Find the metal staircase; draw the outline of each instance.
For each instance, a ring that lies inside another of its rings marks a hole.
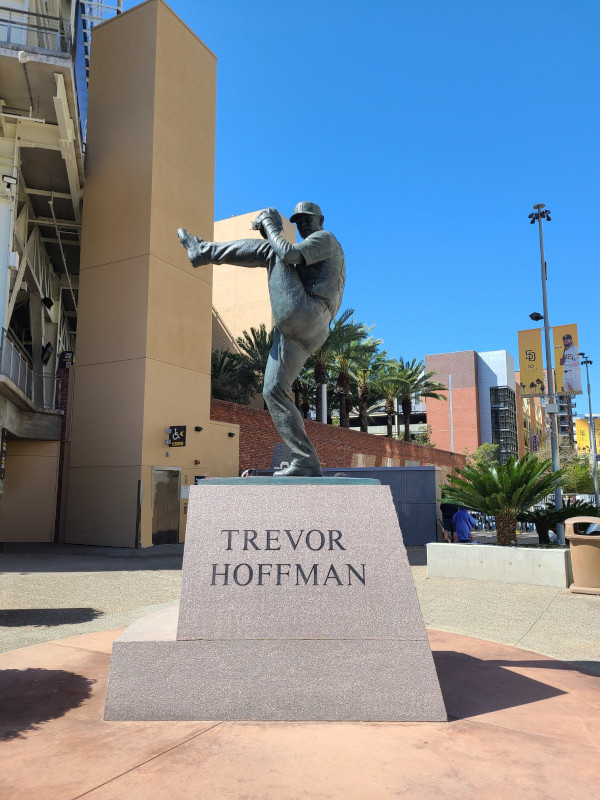
[[[91,33],[94,26],[123,12],[123,0],[112,0],[112,2],[90,2],[82,0],[79,4],[81,12],[84,44],[86,75],[89,83],[90,56],[91,50]]]

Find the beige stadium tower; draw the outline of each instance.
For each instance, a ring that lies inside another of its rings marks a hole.
[[[89,94],[87,157],[82,236],[79,319],[75,367],[71,379],[72,396],[71,441],[64,493],[66,508],[63,536],[65,542],[134,547],[183,540],[187,507],[186,486],[205,476],[238,474],[238,427],[210,421],[210,363],[212,328],[212,266],[193,269],[176,237],[177,227],[184,226],[206,238],[213,238],[213,212],[216,58],[161,0],[150,0],[94,29]],[[166,444],[171,427],[177,427],[177,440]],[[179,445],[185,426],[185,447]]]

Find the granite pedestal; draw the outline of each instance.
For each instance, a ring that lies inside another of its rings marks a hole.
[[[389,487],[365,479],[210,479],[190,489],[180,605],[149,615],[128,628],[114,643],[105,711],[106,720],[439,721],[447,717]]]

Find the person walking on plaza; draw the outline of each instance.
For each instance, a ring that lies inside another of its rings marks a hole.
[[[324,218],[318,205],[311,202],[300,202],[296,206],[290,220],[296,223],[302,242],[291,244],[282,237],[283,222],[280,214],[273,208],[264,209],[252,223],[253,229],[259,230],[266,240],[246,239],[223,243],[207,242],[179,228],[178,235],[194,267],[210,264],[228,264],[247,267],[263,267],[267,269],[270,300],[275,324],[274,341],[265,372],[263,395],[276,428],[292,453],[293,459],[288,467],[274,474],[286,477],[322,475],[317,454],[306,433],[302,417],[291,398],[291,387],[310,355],[323,345],[329,334],[330,323],[340,308],[345,281],[345,258],[341,246],[333,234],[323,229]]]
[[[477,527],[477,522],[469,513],[466,508],[462,507],[453,516],[452,520],[455,528],[458,543],[468,543],[473,541],[472,534],[472,530]]]

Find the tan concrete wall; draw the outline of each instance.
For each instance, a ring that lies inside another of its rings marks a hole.
[[[237,349],[235,338],[218,313],[213,305],[212,314],[212,350],[229,350],[233,352]]]
[[[260,268],[252,269],[227,265],[214,266],[213,275],[213,305],[227,328],[236,339],[245,331],[264,323],[269,330],[273,325],[268,289],[266,270]],[[259,232],[251,229],[251,223],[259,211],[249,213],[214,222],[214,237],[216,241],[229,241],[242,238],[262,238]],[[283,236],[293,244],[296,240],[296,226],[284,218]],[[220,347],[218,339],[212,345],[216,348]]]
[[[141,545],[151,545],[151,466],[189,471],[196,457],[210,471],[210,437],[193,433],[196,425],[209,429],[212,267],[192,268],[176,236],[177,227],[188,227],[207,239],[213,237],[214,151],[216,58],[161,0],[150,0],[94,29],[89,99],[87,172],[84,199],[78,340],[76,353],[69,483],[65,541],[131,546],[135,543],[138,480],[143,482]],[[165,428],[172,425],[188,425],[188,444],[184,449],[164,446]]]
[[[2,504],[0,508],[0,540],[7,542],[52,542],[54,535],[59,457],[60,443],[55,442],[28,440],[8,440],[7,445],[6,469]]]
[[[211,475],[224,477],[229,476],[237,476],[238,472],[240,437],[240,430],[239,425],[215,421],[211,421],[209,429],[210,455]],[[233,432],[233,437],[228,435]]]

